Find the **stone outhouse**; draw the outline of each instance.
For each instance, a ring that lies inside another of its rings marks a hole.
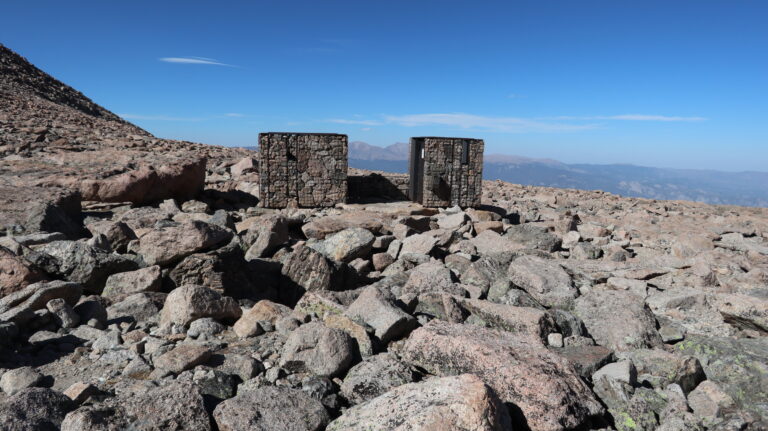
[[[259,189],[261,205],[268,208],[303,207],[330,207],[347,201],[348,139],[346,135],[336,134],[268,132],[259,134],[259,164],[260,182]]]
[[[416,137],[410,139],[410,161],[409,165],[410,185],[409,193],[411,200],[427,207],[446,207],[450,206],[471,207],[479,206],[481,202],[484,140],[478,139],[439,137]]]

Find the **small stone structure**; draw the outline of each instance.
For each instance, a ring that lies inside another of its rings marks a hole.
[[[348,136],[340,134],[296,133],[281,133],[271,132],[259,134],[259,167],[260,177],[259,192],[262,206],[268,208],[305,207],[330,207],[347,201]]]
[[[395,201],[404,201],[409,199],[408,195],[409,191],[409,178],[407,174],[390,173],[382,172],[372,172],[363,174],[358,171],[353,170],[348,178],[348,197],[350,201],[355,203],[366,202]]]
[[[412,200],[428,207],[446,207],[450,206],[471,207],[479,206],[481,202],[484,140],[478,139],[436,137],[415,137],[410,140],[411,149],[409,169],[410,179],[410,188],[409,195]]]

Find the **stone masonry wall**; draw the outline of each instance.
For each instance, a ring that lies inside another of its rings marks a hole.
[[[409,199],[409,176],[405,174],[387,173],[372,172],[364,175],[352,175],[348,176],[349,196],[350,202],[369,201],[373,200],[380,201],[400,201]]]
[[[463,207],[475,207],[480,205],[482,190],[482,176],[484,141],[479,139],[447,138],[439,138],[429,137],[424,139],[424,168],[422,204],[428,207],[444,207],[457,205]],[[462,154],[464,141],[468,141],[468,164],[462,164]]]
[[[346,135],[335,134],[261,133],[259,137],[259,145],[260,197],[262,206],[269,208],[302,207],[330,207],[347,201],[347,179],[348,139]]]

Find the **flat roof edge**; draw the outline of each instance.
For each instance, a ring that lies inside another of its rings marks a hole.
[[[484,139],[480,138],[456,137],[434,136],[418,136],[416,137],[411,137],[411,139],[440,139],[461,140],[470,140],[481,141]]]
[[[347,137],[347,134],[329,133],[322,133],[300,132],[261,132],[258,136],[267,135],[287,135],[308,136],[310,135],[315,136],[342,136]]]

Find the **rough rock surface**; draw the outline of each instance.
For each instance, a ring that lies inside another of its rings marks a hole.
[[[161,313],[160,321],[161,325],[177,324],[185,326],[197,319],[204,317],[210,317],[227,321],[236,321],[242,314],[242,310],[232,298],[222,297],[214,291],[200,286],[185,286],[173,290],[167,297]]]
[[[627,291],[593,291],[581,297],[576,300],[575,313],[583,320],[589,334],[600,344],[615,350],[625,350],[637,348],[656,347],[662,345],[662,340],[656,329],[656,322],[654,316],[641,297]]]
[[[220,431],[320,431],[330,420],[327,413],[320,401],[312,398],[303,391],[288,388],[266,387],[255,390],[247,391],[219,404],[213,414],[217,425]]]
[[[566,360],[549,351],[530,337],[438,321],[432,321],[427,325],[413,332],[406,343],[403,354],[404,360],[437,375],[456,375],[466,373],[476,374],[496,392],[502,401],[516,405],[523,417],[512,418],[520,423],[526,423],[534,430],[563,430],[577,427],[587,422],[591,417],[602,413],[602,408],[587,385],[583,382]]]
[[[505,407],[493,391],[479,377],[469,374],[452,377],[431,378],[423,382],[402,385],[380,396],[347,411],[328,426],[327,431],[342,430],[358,431],[413,430],[435,430],[458,431],[462,430],[491,431],[512,430],[511,420]]]
[[[355,347],[351,337],[344,331],[328,327],[321,323],[311,323],[301,326],[293,332],[286,341],[282,355],[281,366],[285,368],[300,371],[306,371],[323,376],[336,376],[344,372],[351,366],[355,352]]]

